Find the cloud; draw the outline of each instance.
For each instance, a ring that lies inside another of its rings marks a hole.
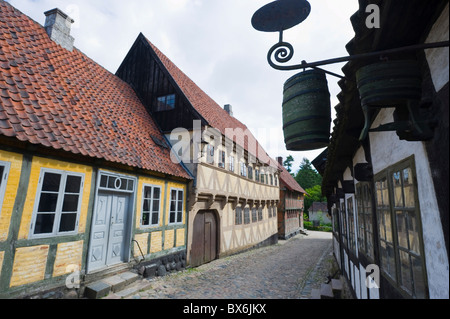
[[[45,18],[43,12],[58,7],[74,15],[76,22],[72,30],[76,47],[114,74],[140,32],[144,34],[182,70],[220,105],[229,104],[233,105],[235,116],[250,128],[267,128],[267,144],[261,137],[261,143],[271,157],[293,155],[296,161],[294,167],[299,165],[304,156],[312,160],[322,151],[304,152],[287,152],[284,147],[281,118],[282,106],[282,91],[284,82],[297,72],[285,72],[272,69],[266,61],[267,52],[278,40],[278,34],[259,32],[251,27],[251,16],[270,0],[126,0],[79,0],[75,1],[49,0],[9,0],[11,4],[43,25]],[[298,26],[285,32],[284,39],[295,47],[295,55],[291,64],[296,64],[304,60],[310,62],[347,55],[344,47],[354,36],[349,17],[358,10],[358,2],[353,0],[310,0],[312,11],[308,19]],[[332,100],[332,110],[337,103],[336,96],[340,91],[335,77],[328,77]],[[341,73],[342,64],[324,67],[334,72]],[[270,142],[274,137],[280,139],[279,143]]]

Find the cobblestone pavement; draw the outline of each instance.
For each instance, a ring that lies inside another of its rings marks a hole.
[[[308,236],[299,235],[286,241],[281,241],[276,245],[253,250],[240,254],[220,259],[196,268],[189,269],[163,277],[159,277],[143,281],[149,281],[151,285],[127,298],[134,299],[309,299],[312,288],[319,288],[335,268],[334,258],[332,254],[332,233],[314,232],[310,231]]]

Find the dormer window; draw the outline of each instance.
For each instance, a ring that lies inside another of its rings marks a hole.
[[[173,110],[175,107],[176,98],[175,94],[170,94],[172,95],[168,95],[162,96],[157,98],[156,108],[155,111],[157,112],[162,111],[166,111]]]

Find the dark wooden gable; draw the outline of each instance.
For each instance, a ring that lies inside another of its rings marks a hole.
[[[140,34],[116,73],[116,75],[126,82],[131,85],[156,122],[164,133],[170,133],[173,129],[183,127],[181,128],[192,129],[194,120],[202,120],[202,125],[206,124],[206,122],[193,107],[162,63],[144,36]],[[175,94],[175,106],[172,110],[157,111],[157,105],[158,98]]]

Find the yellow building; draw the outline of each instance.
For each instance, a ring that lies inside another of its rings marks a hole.
[[[104,274],[118,272],[162,259],[176,261],[174,268],[179,269],[186,266],[187,214],[188,184],[192,178],[181,164],[171,161],[169,144],[130,86],[97,64],[71,45],[69,31],[56,36],[51,24],[44,28],[6,2],[0,1],[0,22],[2,29],[0,36],[0,280],[0,298],[28,296],[50,289],[64,287],[71,290],[72,276],[76,274],[82,285],[101,278]],[[57,9],[45,13],[50,21],[67,20],[67,16]]]

